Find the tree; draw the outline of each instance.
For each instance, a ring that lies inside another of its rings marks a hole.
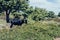
[[[31,5],[25,12],[29,15],[30,14],[34,11],[33,7]]]
[[[5,10],[6,14],[6,22],[9,23],[9,15],[11,12],[22,11],[24,12],[28,7],[28,0],[0,0],[0,12],[4,12]]]
[[[33,20],[38,21],[42,20],[48,15],[46,10],[42,8],[38,8],[36,7],[32,13],[31,15],[33,16],[31,16]]]
[[[60,11],[58,14],[58,17],[60,17]]]
[[[53,18],[55,17],[54,13],[55,14],[53,11],[49,11],[48,13],[48,17]]]

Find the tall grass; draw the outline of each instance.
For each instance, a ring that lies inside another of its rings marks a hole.
[[[31,23],[20,26],[14,27],[11,29],[6,30],[8,29],[6,29],[0,30],[0,40],[54,40],[55,37],[59,37],[60,35],[60,25],[56,23],[52,23],[44,22],[36,22],[31,24],[29,24]]]

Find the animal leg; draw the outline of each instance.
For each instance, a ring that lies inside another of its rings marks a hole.
[[[11,29],[13,26],[13,24],[11,24],[10,27]]]

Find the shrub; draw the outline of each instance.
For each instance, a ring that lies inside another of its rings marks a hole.
[[[30,24],[29,22],[29,24],[16,27],[13,28],[8,30],[6,29],[0,30],[0,40],[54,40],[54,38],[60,36],[60,25],[59,25],[55,23],[42,23],[44,22],[40,23],[42,22],[37,22]]]

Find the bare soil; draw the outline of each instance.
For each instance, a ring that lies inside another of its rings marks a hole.
[[[56,38],[53,40],[60,40],[60,38]]]

